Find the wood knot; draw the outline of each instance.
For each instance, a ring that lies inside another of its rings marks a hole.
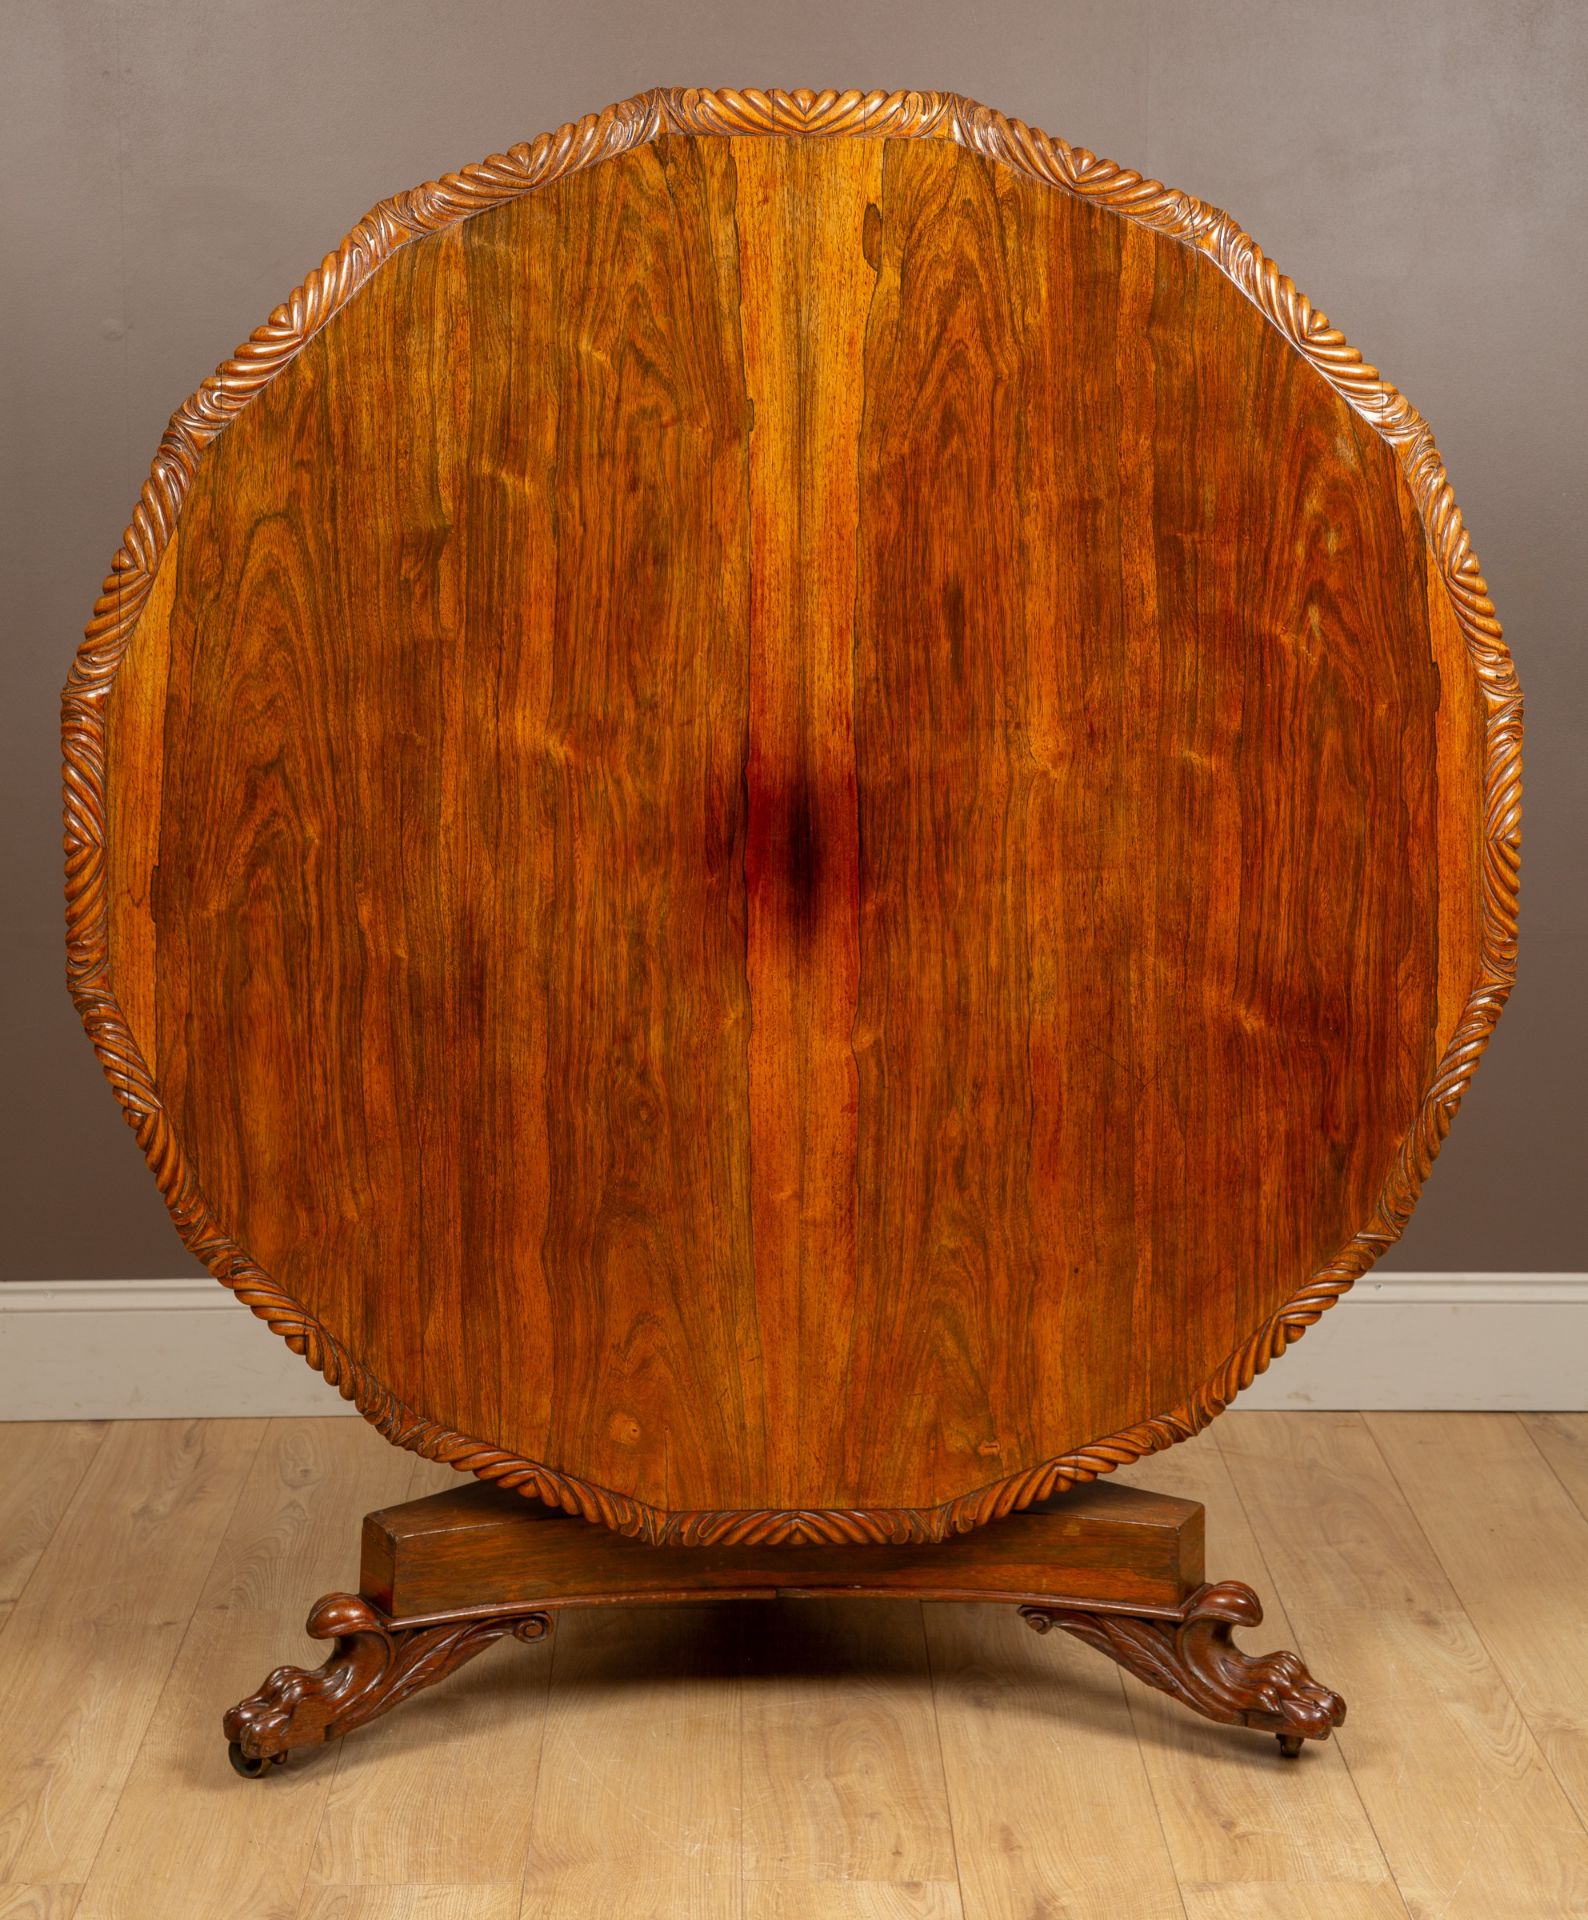
[[[880,209],[875,202],[867,202],[862,227],[862,248],[865,259],[874,272],[880,270],[882,247],[882,221]]]

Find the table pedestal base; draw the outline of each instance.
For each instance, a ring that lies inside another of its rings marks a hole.
[[[337,1738],[445,1677],[499,1638],[545,1639],[564,1608],[824,1596],[993,1601],[1015,1604],[1034,1630],[1069,1632],[1208,1719],[1273,1733],[1288,1757],[1307,1739],[1325,1739],[1346,1715],[1343,1699],[1314,1682],[1295,1653],[1245,1654],[1233,1643],[1233,1629],[1258,1627],[1262,1611],[1253,1590],[1238,1582],[1204,1583],[1201,1505],[1106,1482],[1075,1488],[982,1529],[935,1545],[835,1547],[653,1547],[586,1524],[495,1488],[475,1483],[365,1516],[360,1593],[326,1595],[309,1614],[310,1637],[333,1642],[329,1658],[318,1668],[281,1667],[223,1718],[233,1765],[255,1777],[293,1750]]]

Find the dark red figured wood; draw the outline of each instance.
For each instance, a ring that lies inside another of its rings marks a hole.
[[[401,1440],[651,1538],[919,1538],[969,1524],[1192,1430],[1395,1235],[1504,996],[1511,956],[1518,713],[1509,665],[1424,428],[1222,218],[970,107],[866,107],[785,96],[766,108],[728,96],[657,95],[384,216],[279,325],[292,347],[180,423],[157,498],[67,690],[75,992],[191,1245]]]

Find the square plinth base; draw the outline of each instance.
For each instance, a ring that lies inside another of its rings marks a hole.
[[[895,1546],[651,1546],[495,1488],[477,1483],[367,1515],[364,1526],[360,1592],[398,1626],[462,1614],[711,1598],[806,1597],[829,1594],[1050,1603],[1058,1597],[1091,1608],[1176,1618],[1204,1579],[1203,1508],[1197,1503],[1128,1487],[1094,1484],[1073,1489],[987,1526],[936,1544]]]

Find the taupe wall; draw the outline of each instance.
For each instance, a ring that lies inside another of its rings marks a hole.
[[[1588,342],[1588,181],[1581,121],[1588,106],[1588,9],[1578,0],[1334,0],[1303,6],[1264,0],[1086,0],[1086,4],[691,3],[353,0],[7,0],[0,12],[4,418],[3,591],[5,861],[0,969],[6,1023],[0,1277],[163,1276],[191,1269],[88,1051],[61,983],[55,702],[72,649],[168,413],[376,199],[653,83],[954,87],[1228,207],[1433,420],[1517,655],[1530,708],[1522,983],[1395,1263],[1421,1269],[1588,1269],[1583,855],[1588,507],[1584,350]]]

